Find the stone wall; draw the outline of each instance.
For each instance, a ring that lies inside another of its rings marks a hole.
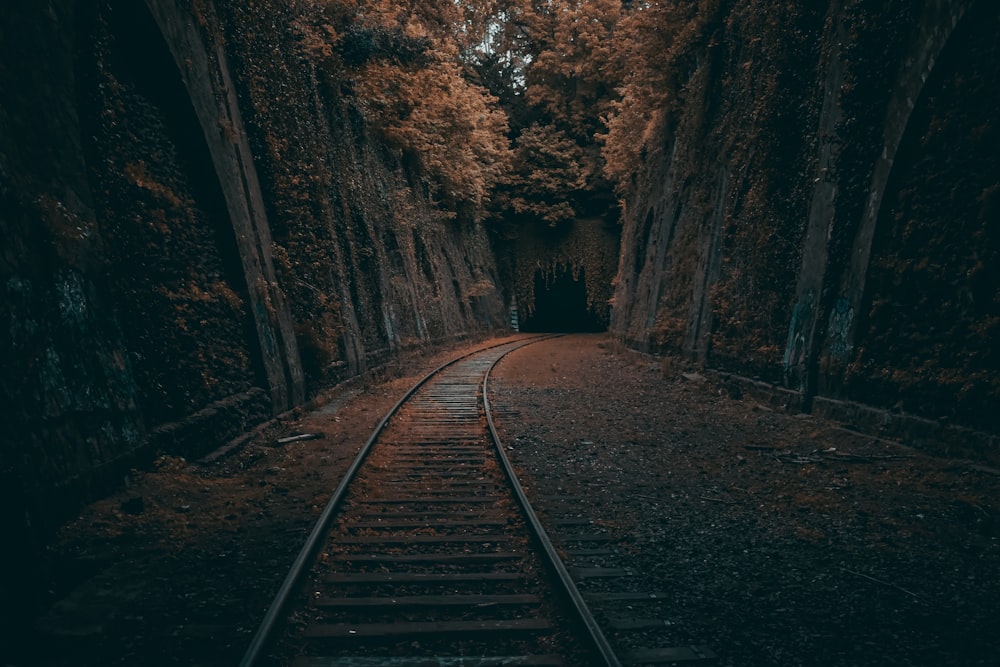
[[[369,132],[362,116],[341,99],[336,88],[303,63],[284,3],[177,0],[54,1],[9,7],[0,21],[0,90],[0,231],[2,397],[8,417],[0,450],[3,528],[12,539],[29,539],[88,499],[121,484],[129,469],[161,453],[197,457],[253,425],[302,402],[322,388],[380,365],[408,348],[479,335],[504,325],[504,308],[488,238],[480,227],[450,218],[411,189],[406,170]]]
[[[998,103],[996,34],[1000,13],[993,3],[958,0],[897,1],[879,4],[833,0],[827,3],[789,3],[782,13],[768,10],[765,3],[723,3],[694,46],[694,66],[683,88],[682,110],[663,137],[662,148],[641,167],[638,192],[627,204],[611,331],[641,350],[679,354],[710,368],[787,388],[797,408],[863,403],[884,412],[997,433],[1000,423],[988,405],[1000,400],[1000,284],[996,271],[1000,233],[996,224]]]

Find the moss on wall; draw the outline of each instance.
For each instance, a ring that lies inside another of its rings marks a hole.
[[[817,3],[784,3],[780,11],[764,10],[756,2],[736,6],[726,20],[726,43],[720,114],[712,135],[730,179],[729,191],[720,203],[724,209],[721,272],[710,293],[715,322],[711,335],[712,364],[777,381],[779,372],[784,352],[785,331],[801,257],[801,246],[818,154],[815,134],[822,98],[817,76],[823,55],[825,8]]]
[[[198,123],[167,47],[148,11],[141,4],[109,3],[98,13],[81,72],[81,104],[88,161],[104,253],[104,277],[127,342],[130,363],[139,389],[139,402],[149,426],[177,420],[227,396],[245,391],[258,382],[251,361],[253,346],[242,273],[228,216]]]
[[[9,92],[0,108],[0,254],[2,397],[14,419],[0,450],[0,479],[6,495],[5,527],[19,535],[53,523],[81,502],[121,483],[129,467],[148,461],[156,450],[194,457],[303,398],[299,356],[312,393],[382,362],[410,347],[476,335],[503,323],[503,304],[490,245],[484,229],[457,221],[416,191],[397,157],[369,133],[364,119],[302,58],[288,3],[177,0],[58,2],[6,11],[0,24],[0,87]]]
[[[322,69],[308,55],[307,36],[296,28],[299,17],[286,2],[218,2],[220,14],[246,117],[271,223],[276,269],[291,308],[308,383],[312,390],[347,376],[419,342],[448,339],[501,325],[503,307],[492,253],[482,228],[459,220],[430,201],[398,155],[371,134],[354,98],[343,94],[336,70]]]
[[[982,10],[970,18],[939,61],[911,120],[895,164],[876,232],[864,308],[859,315],[860,344],[847,371],[846,395],[873,404],[997,431],[1000,426],[994,407],[1000,403],[1000,229],[997,224],[1000,213],[1000,130],[995,119],[1000,87],[1000,52],[995,35],[1000,23],[995,13]]]
[[[647,151],[626,206],[611,330],[637,348],[680,354],[708,366],[789,386],[802,393],[805,406],[813,395],[851,399],[991,430],[1000,428],[987,406],[998,398],[995,253],[997,96],[995,30],[1000,12],[990,3],[963,1],[913,3],[897,0],[881,3],[832,0],[827,3],[721,3],[717,22],[691,23],[702,32],[685,31],[690,52],[677,76],[663,76],[677,88],[663,93],[670,103],[660,149]],[[897,138],[910,123],[898,154]]]
[[[534,313],[536,301],[536,277],[540,274],[543,281],[551,283],[560,271],[567,270],[578,280],[582,278],[586,294],[586,306],[595,317],[606,325],[609,318],[609,309],[613,294],[613,281],[619,253],[619,231],[615,223],[596,218],[575,220],[559,227],[543,227],[536,224],[518,226],[516,238],[504,244],[513,290],[512,298],[521,312],[530,317]]]

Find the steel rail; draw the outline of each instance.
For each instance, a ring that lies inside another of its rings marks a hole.
[[[253,667],[270,641],[276,627],[281,619],[290,600],[312,560],[322,539],[328,531],[334,514],[346,493],[347,488],[362,465],[376,441],[390,420],[415,393],[441,371],[475,354],[519,341],[515,340],[488,345],[459,356],[439,366],[417,381],[390,409],[380,421],[346,472],[323,510],[280,587],[239,663],[240,667]],[[549,336],[536,336],[523,340],[524,345],[544,339]]]
[[[602,658],[606,667],[621,667],[621,663],[599,626],[546,532],[537,514],[533,509],[506,453],[493,419],[487,390],[489,379],[494,368],[507,354],[494,362],[487,370],[484,376],[481,389],[487,424],[494,445],[501,460],[504,471],[514,491],[519,504],[546,556],[548,564],[556,573],[577,614],[587,631],[588,638]]]

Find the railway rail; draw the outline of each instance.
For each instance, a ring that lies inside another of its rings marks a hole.
[[[516,477],[497,434],[486,391],[490,370],[508,353],[548,336],[517,339],[457,358],[421,379],[383,418],[336,489],[292,567],[245,654],[241,665],[291,664],[297,667],[376,667],[540,665],[623,665],[573,579],[582,573],[579,567],[568,568],[563,558],[602,557],[614,552],[590,542],[608,540],[607,536],[562,536],[560,548],[555,547]],[[666,653],[655,650],[628,653],[629,663],[660,663],[711,657],[699,652]],[[640,594],[606,594],[605,600],[629,600]],[[566,520],[555,519],[552,525],[566,527]]]

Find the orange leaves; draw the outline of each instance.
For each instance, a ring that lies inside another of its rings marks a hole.
[[[621,97],[604,119],[609,131],[604,150],[607,175],[616,182],[619,193],[626,194],[633,186],[632,177],[638,172],[647,153],[663,145],[663,136],[667,129],[672,111],[679,107],[686,83],[695,67],[697,52],[708,40],[720,10],[718,0],[702,0],[698,2],[672,0],[668,2],[642,3],[623,17],[615,31],[613,45],[616,52],[629,54],[628,68],[619,89]]]
[[[505,201],[496,208],[505,209],[508,189],[513,210],[552,224],[574,218],[588,198],[612,200],[596,191],[610,188],[602,173],[602,117],[609,114],[628,54],[618,49],[613,37],[622,12],[621,0],[478,0],[432,3],[415,0],[328,0],[313,3],[314,13],[297,24],[302,50],[338,81],[340,89],[354,96],[371,124],[427,184],[432,195],[447,207],[480,214],[492,199]],[[514,153],[510,144],[510,134],[522,134]],[[508,112],[515,130],[508,130]]]
[[[612,38],[621,14],[621,3],[617,0],[599,0],[595,2],[581,2],[574,0],[564,0],[554,4],[547,20],[539,19],[537,24],[545,33],[526,76],[528,86],[526,96],[528,103],[544,111],[549,120],[560,126],[579,141],[593,141],[595,133],[602,129],[600,117],[608,111],[622,72],[625,54],[615,49]]]
[[[513,210],[522,215],[527,214],[540,219],[550,226],[573,220],[576,216],[570,201],[576,193],[586,187],[585,159],[581,147],[563,132],[550,125],[533,125],[523,131],[517,142],[517,169],[512,182],[515,194],[512,200]]]
[[[185,202],[167,186],[159,182],[149,174],[144,161],[140,160],[125,164],[125,177],[137,187],[145,190],[152,194],[158,200],[165,203],[174,208],[180,208]]]
[[[495,184],[504,177],[509,167],[510,153],[506,137],[506,117],[486,91],[463,78],[460,66],[454,59],[444,58],[435,51],[431,60],[422,67],[408,68],[385,62],[371,63],[363,68],[355,83],[355,89],[369,118],[391,145],[414,158],[423,176],[433,184],[438,198],[452,205],[469,204],[480,209]]]
[[[389,145],[406,156],[405,162],[414,167],[415,176],[424,180],[433,196],[450,208],[482,209],[496,183],[505,178],[511,161],[506,116],[485,88],[468,80],[464,75],[460,43],[466,29],[465,8],[452,3],[376,0],[329,0],[313,6],[317,11],[297,23],[302,49],[338,81],[341,90],[353,96],[370,123]]]
[[[297,30],[299,37],[299,48],[306,57],[317,62],[333,58],[335,47],[341,43],[342,37],[334,27],[326,23],[315,25],[303,20],[294,21],[293,27]]]

